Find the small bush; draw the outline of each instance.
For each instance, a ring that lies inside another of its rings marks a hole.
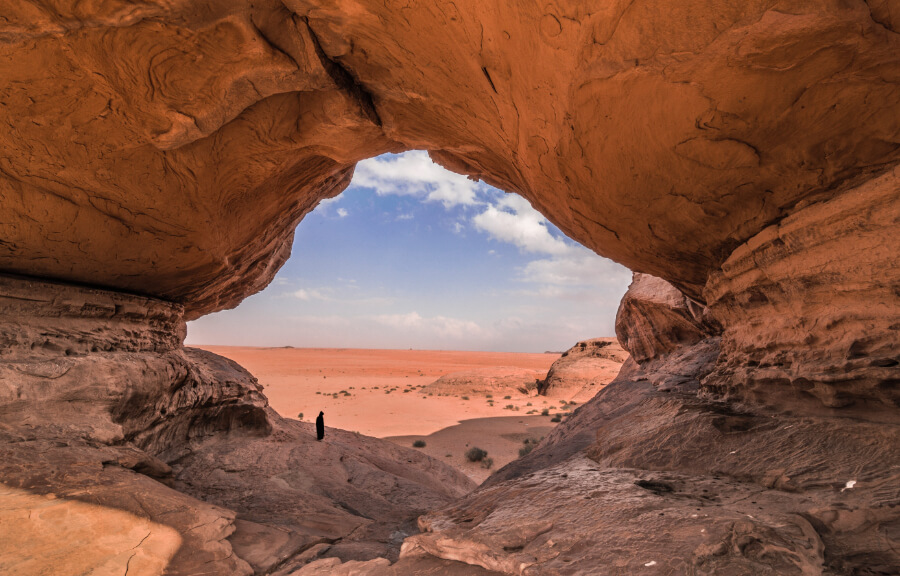
[[[421,440],[415,440],[412,445],[414,447],[419,448],[423,448],[427,445],[425,441],[420,439]]]
[[[531,404],[533,403],[529,402],[525,405],[529,407],[533,405]]]
[[[304,415],[302,412],[298,414],[297,418],[301,420],[303,419]]]
[[[510,410],[514,410],[515,408],[515,406],[511,404],[504,406],[504,409]]]
[[[476,462],[483,461],[488,455],[487,451],[477,447],[472,447],[466,451],[465,456],[469,462]]]
[[[469,400],[469,397],[467,396],[462,396],[461,399],[464,400]]]
[[[554,423],[562,422],[561,421],[561,416],[558,414],[557,414],[553,416],[550,421]]]
[[[518,454],[519,452],[519,457],[522,457],[528,454],[534,449],[535,445],[528,443],[530,444],[526,444],[521,448],[519,449]]]
[[[485,457],[481,462],[481,466],[486,469],[490,469],[493,465],[493,459],[489,457]]]
[[[574,401],[570,401],[569,404],[574,406],[575,405],[579,404],[578,403]]]
[[[491,399],[493,398],[493,395],[491,394],[486,394],[486,398]]]
[[[508,395],[503,397],[504,400],[510,400],[512,396]]]
[[[548,416],[549,414],[549,409],[545,408],[541,411],[541,415],[544,416]]]

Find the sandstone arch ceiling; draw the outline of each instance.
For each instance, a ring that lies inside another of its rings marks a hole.
[[[287,256],[294,225],[320,199],[337,194],[348,184],[355,161],[387,151],[424,147],[444,166],[520,193],[570,236],[631,268],[664,277],[697,298],[708,276],[739,244],[809,199],[828,197],[900,162],[900,22],[890,1],[665,1],[547,2],[361,0],[198,2],[156,0],[140,3],[6,2],[0,22],[0,203],[0,269],[139,292],[185,303],[188,318],[231,306],[264,286]]]

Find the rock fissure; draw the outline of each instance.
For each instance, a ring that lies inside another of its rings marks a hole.
[[[383,123],[376,106],[373,94],[367,90],[351,72],[336,59],[328,55],[321,43],[307,16],[300,17],[310,34],[315,50],[323,66],[335,83],[358,103],[365,116],[377,126],[382,127]]]

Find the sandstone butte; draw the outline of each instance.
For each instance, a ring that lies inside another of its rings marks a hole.
[[[0,1],[0,525],[0,572],[12,574],[679,574],[900,574],[900,7],[895,0],[638,0],[521,2],[492,0],[83,1]],[[254,378],[234,362],[182,346],[186,320],[232,306],[266,286],[290,252],[294,226],[321,200],[341,193],[361,158],[423,148],[441,165],[523,196],[570,237],[640,273],[618,311],[617,336],[631,357],[618,377],[529,453],[475,489],[463,475],[413,450],[334,429],[328,451],[311,439],[310,425],[283,419],[270,409]]]

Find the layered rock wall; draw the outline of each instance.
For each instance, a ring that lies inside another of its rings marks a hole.
[[[900,171],[896,168],[837,196],[809,203],[778,223],[767,228],[736,249],[711,278],[704,292],[713,316],[724,326],[722,354],[715,371],[704,384],[705,391],[716,397],[770,405],[782,409],[812,409],[790,405],[803,398],[815,399],[821,406],[849,408],[874,419],[876,413],[896,414],[900,399]]]

